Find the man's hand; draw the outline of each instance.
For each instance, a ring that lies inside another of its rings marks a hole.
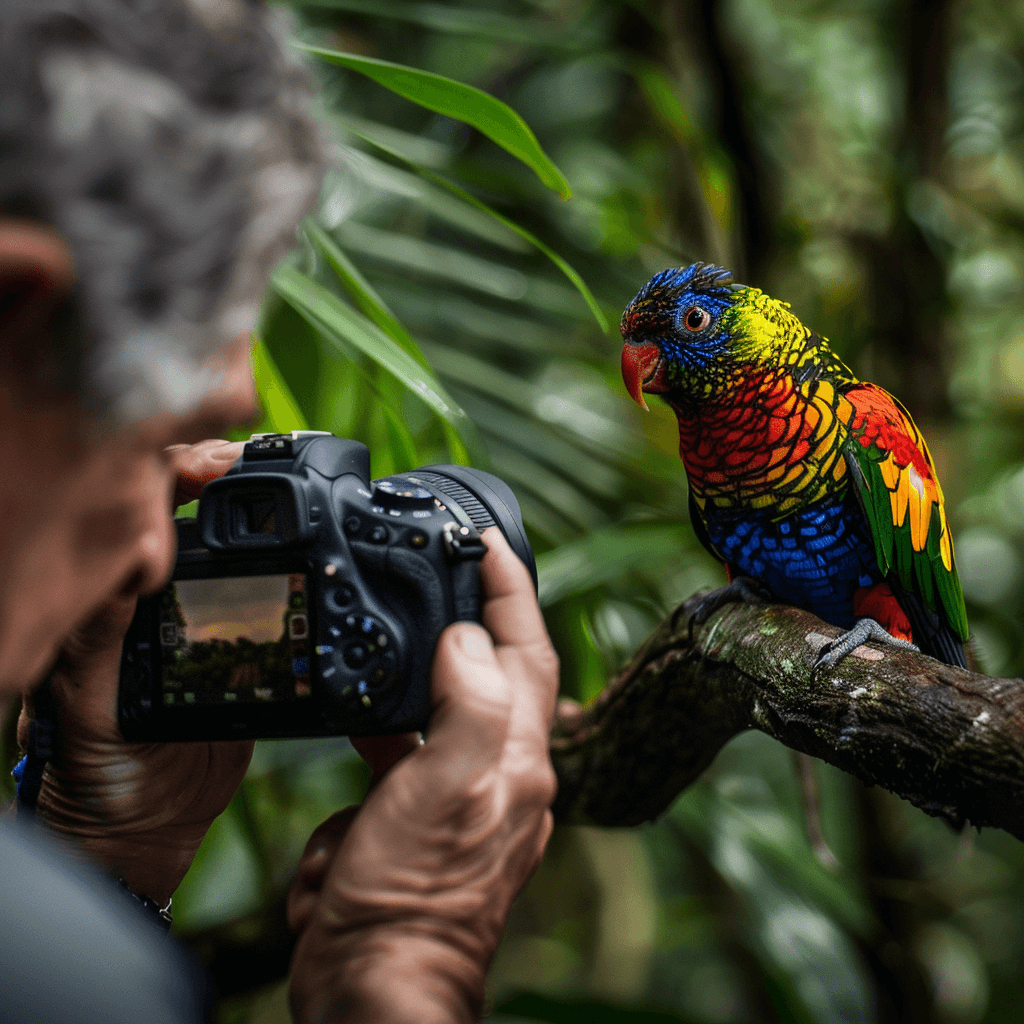
[[[558,662],[546,632],[528,572],[496,528],[484,534],[489,550],[481,565],[485,628],[457,622],[442,633],[434,659],[432,681],[434,708],[425,744],[416,746],[408,738],[356,743],[374,769],[375,783],[363,806],[340,812],[319,828],[308,842],[289,901],[289,923],[301,933],[293,961],[292,1006],[296,1021],[387,1021],[391,1024],[449,1024],[480,1019],[486,969],[497,945],[512,900],[538,864],[552,828],[550,807],[557,787],[548,755],[548,737],[558,683]]]
[[[253,742],[129,744],[120,737],[116,715],[119,668],[123,639],[134,613],[137,595],[131,592],[116,596],[68,638],[52,678],[52,691],[60,719],[57,749],[46,770],[37,810],[49,824],[126,879],[132,890],[163,904],[181,881],[212,821],[227,805],[244,776],[252,754]],[[169,450],[179,476],[174,505],[194,500],[206,482],[224,474],[241,453],[242,445],[219,440]],[[19,736],[24,744],[32,705],[30,699],[19,723]]]

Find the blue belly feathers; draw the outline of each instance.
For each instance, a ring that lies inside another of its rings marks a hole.
[[[752,577],[767,587],[782,602],[801,607],[844,629],[854,625],[853,596],[857,589],[880,581],[873,544],[859,507],[835,497],[820,501],[779,521],[749,512],[705,508],[706,524],[710,540],[736,574]]]

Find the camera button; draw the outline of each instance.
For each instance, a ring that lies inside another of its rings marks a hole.
[[[380,524],[372,527],[368,534],[368,539],[371,543],[382,544],[387,542],[389,534],[386,528]]]
[[[360,614],[351,614],[345,617],[345,625],[348,630],[354,632],[360,632],[367,635],[380,628],[376,622],[371,616]]]
[[[347,666],[354,669],[362,667],[368,660],[369,654],[365,645],[358,642],[354,642],[347,645],[343,652],[343,658]]]
[[[336,615],[343,614],[353,603],[355,599],[355,592],[345,584],[325,590],[324,596],[328,609]]]
[[[426,547],[429,541],[428,537],[425,533],[417,531],[409,537],[409,543],[413,548],[422,549]]]
[[[344,521],[344,529],[347,534],[352,535],[358,533],[361,527],[361,520],[356,516],[349,516]]]
[[[336,626],[330,626],[328,632],[332,638],[337,639],[341,637],[342,631]]]

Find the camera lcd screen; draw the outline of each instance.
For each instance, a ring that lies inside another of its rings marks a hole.
[[[271,575],[173,581],[161,597],[159,628],[163,682],[163,699],[165,706],[295,701],[310,696],[310,628],[306,576],[300,572]]]

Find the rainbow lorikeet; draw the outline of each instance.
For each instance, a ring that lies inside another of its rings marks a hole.
[[[725,565],[730,581],[748,578],[771,599],[801,607],[850,632],[821,654],[832,664],[868,637],[914,643],[926,654],[965,668],[964,646],[969,630],[940,484],[925,441],[902,404],[878,386],[858,380],[820,336],[807,329],[788,307],[754,288],[733,283],[729,271],[700,263],[657,273],[628,305],[622,317],[622,374],[630,395],[646,409],[643,392],[661,395],[678,417],[681,456],[688,477],[690,515],[698,538]]]

